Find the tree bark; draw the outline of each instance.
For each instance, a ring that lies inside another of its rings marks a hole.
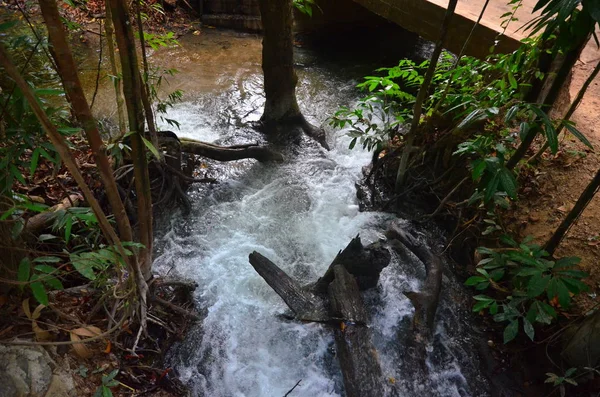
[[[128,116],[129,130],[134,132],[131,136],[132,160],[134,165],[135,185],[137,198],[138,218],[138,228],[139,240],[145,246],[139,251],[140,269],[145,280],[151,278],[153,235],[151,188],[150,184],[145,144],[143,140],[144,129],[144,116],[142,100],[141,76],[138,67],[138,62],[134,38],[126,2],[115,0],[108,0],[113,20],[122,68],[124,94]]]
[[[118,76],[119,75],[115,53],[114,40],[114,31],[110,9],[108,2],[105,2],[106,17],[104,26],[107,42],[111,72],[115,79],[114,85],[116,100],[118,120],[119,129],[121,137],[126,133],[125,118],[123,108],[123,99],[121,87],[122,87],[121,80]]]
[[[346,248],[338,253],[323,276],[316,283],[314,287],[315,292],[326,295],[329,284],[334,280],[334,268],[338,265],[342,265],[350,273],[356,277],[360,290],[370,289],[376,287],[378,282],[381,271],[388,265],[391,259],[391,254],[378,243],[374,243],[366,247],[362,245],[359,235],[346,246]]]
[[[450,0],[447,8],[440,35],[430,60],[430,63],[421,86],[417,95],[413,109],[413,118],[411,122],[411,126],[406,138],[406,142],[403,149],[397,174],[395,185],[395,191],[398,193],[405,184],[408,162],[413,145],[416,133],[419,125],[422,112],[422,108],[431,84],[443,47],[449,29],[449,25],[455,10],[458,0]]]
[[[300,120],[302,116],[296,99],[295,90],[298,79],[294,69],[293,50],[293,34],[292,30],[293,22],[293,5],[291,0],[260,0],[259,5],[263,27],[263,37],[262,66],[264,74],[264,88],[266,97],[265,108],[261,119],[265,124]]]
[[[122,201],[120,197],[110,164],[106,155],[106,150],[97,126],[97,122],[93,116],[87,102],[78,74],[78,70],[69,45],[55,0],[40,0],[40,8],[47,27],[50,42],[58,69],[60,75],[74,114],[83,127],[89,144],[93,152],[104,187],[107,198],[113,211],[121,239],[125,241],[133,241],[132,230]]]
[[[389,238],[398,240],[407,248],[425,265],[426,271],[426,277],[420,292],[409,291],[405,293],[415,308],[415,313],[413,319],[413,339],[424,347],[431,340],[435,317],[438,305],[442,285],[443,263],[439,255],[435,255],[412,236],[402,229],[396,222],[392,222],[388,228],[386,234]]]
[[[336,345],[336,352],[340,365],[344,381],[346,397],[379,397],[384,395],[383,388],[383,377],[376,350],[371,341],[371,337],[368,325],[368,316],[355,278],[340,264],[333,267],[334,279],[328,287],[332,317],[338,320],[339,326],[334,328],[334,334]]]
[[[287,127],[299,126],[308,135],[321,144],[325,148],[329,150],[324,131],[308,123],[302,114],[298,105],[295,91],[298,80],[294,67],[293,30],[293,0],[259,0],[259,6],[263,28],[262,67],[264,76],[265,106],[261,121],[267,130],[280,126]]]
[[[589,203],[593,198],[597,192],[600,186],[600,170],[598,170],[595,176],[585,189],[577,201],[573,208],[568,214],[545,245],[544,249],[551,255],[552,255],[572,225],[581,215]]]
[[[249,145],[224,147],[208,143],[185,138],[180,138],[181,146],[181,151],[202,156],[219,161],[231,161],[249,158],[253,158],[261,162],[276,161],[283,161],[283,155],[266,147],[255,145]]]
[[[249,255],[249,262],[257,272],[267,283],[284,301],[295,314],[297,320],[307,321],[324,322],[330,320],[330,316],[324,304],[324,301],[302,287],[275,264],[271,261],[259,253],[255,251]]]

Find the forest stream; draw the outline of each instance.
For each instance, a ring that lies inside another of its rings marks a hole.
[[[286,159],[284,163],[264,164],[251,160],[222,164],[209,161],[201,172],[220,181],[217,185],[195,184],[187,191],[194,206],[186,217],[174,209],[163,216],[158,227],[155,272],[197,281],[196,302],[203,319],[168,354],[167,361],[196,396],[225,397],[241,396],[282,397],[300,380],[290,396],[343,396],[343,385],[336,357],[330,325],[289,321],[281,316],[288,308],[248,263],[248,254],[256,250],[271,259],[291,276],[305,283],[313,282],[324,273],[335,254],[359,233],[365,244],[382,238],[391,214],[359,211],[355,184],[361,177],[362,168],[370,163],[371,154],[358,147],[349,151],[350,137],[327,126],[327,119],[339,106],[352,104],[360,95],[355,87],[361,77],[379,66],[390,66],[407,53],[419,59],[431,51],[429,43],[413,40],[401,54],[375,50],[373,54],[386,54],[387,59],[370,59],[367,53],[359,65],[353,45],[329,47],[321,51],[297,48],[300,107],[311,123],[325,127],[331,151],[326,151],[308,137],[282,150]],[[392,262],[382,273],[378,287],[365,293],[367,308],[372,316],[370,326],[390,396],[488,396],[490,386],[477,349],[483,342],[471,325],[466,325],[471,317],[468,300],[462,293],[462,287],[447,270],[436,322],[434,343],[429,352],[427,375],[403,366],[402,334],[409,333],[413,307],[402,291],[419,290],[425,268],[416,258],[392,255]],[[184,100],[169,110],[166,117],[181,123],[177,135],[222,144],[265,142],[264,137],[247,123],[260,119],[263,101],[259,36],[205,29],[200,36],[188,35],[179,39],[181,46],[152,52],[150,62],[162,68],[177,68],[180,72],[169,79],[164,91],[185,90]],[[96,112],[110,118],[114,109],[103,109],[101,104],[112,104],[110,86],[106,82],[98,95]],[[440,233],[435,230],[419,230],[422,240],[445,245]],[[162,130],[174,128],[158,117]]]

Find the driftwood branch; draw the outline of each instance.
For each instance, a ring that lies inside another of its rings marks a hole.
[[[25,232],[34,235],[38,235],[54,221],[58,212],[62,210],[66,210],[69,208],[78,206],[80,202],[80,195],[73,194],[62,200],[62,202],[48,209],[48,210],[35,215],[29,218],[25,226]]]
[[[319,298],[310,292],[304,289],[294,280],[270,260],[259,253],[255,251],[249,255],[249,259],[250,263],[258,273],[267,283],[285,302],[288,306],[295,314],[297,319],[305,321],[315,321],[319,322],[328,321],[330,317],[322,299]]]
[[[369,329],[367,325],[368,319],[367,313],[355,278],[340,264],[333,267],[334,279],[328,287],[332,318],[340,318],[339,326],[334,329],[336,350],[344,381],[346,397],[376,397],[383,396],[383,378],[376,350],[372,343]]]
[[[225,147],[181,137],[181,151],[202,156],[219,161],[231,161],[249,158],[253,158],[261,162],[276,161],[283,161],[283,155],[267,147],[255,145],[237,145],[229,147]]]
[[[425,265],[426,271],[426,278],[420,291],[416,292],[412,291],[405,293],[415,308],[415,312],[413,322],[413,339],[418,342],[424,344],[430,341],[439,300],[442,285],[443,265],[441,257],[433,253],[425,246],[417,241],[413,236],[408,233],[396,222],[392,222],[388,228],[386,234],[389,238],[398,240],[418,258]]]

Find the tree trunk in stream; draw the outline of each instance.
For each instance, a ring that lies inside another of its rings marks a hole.
[[[368,316],[355,278],[341,265],[335,265],[333,269],[334,279],[329,285],[328,290],[332,318],[339,320],[339,326],[334,328],[334,334],[336,345],[336,352],[340,365],[344,381],[346,397],[378,397],[383,396],[383,377],[376,350],[371,341],[370,331],[368,325]]]
[[[375,286],[380,272],[390,259],[389,253],[377,259],[380,263],[376,266],[371,266],[363,261],[377,257],[384,248],[374,247],[372,252],[363,247],[358,236],[344,249],[338,254],[324,276],[320,278],[315,288],[303,287],[263,255],[253,251],[249,256],[250,263],[259,274],[284,301],[295,314],[295,320],[329,323],[333,325],[338,358],[344,381],[346,396],[351,397],[378,397],[383,395],[383,378],[376,350],[371,341],[371,335],[368,325],[368,317],[356,278],[350,272],[357,270],[363,278],[369,268],[372,273],[369,286]],[[313,293],[317,286],[325,290],[325,294]],[[351,254],[357,253],[359,260]],[[388,261],[382,266],[386,257]]]
[[[328,149],[325,137],[324,131],[309,124],[302,114],[298,105],[295,91],[298,80],[294,67],[293,32],[293,0],[258,0],[263,28],[262,65],[264,76],[264,89],[266,98],[265,107],[261,120],[267,130],[282,126],[298,126],[308,135],[314,138],[323,146]]]

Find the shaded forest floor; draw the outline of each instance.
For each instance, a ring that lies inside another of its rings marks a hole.
[[[560,151],[554,156],[548,150],[539,165],[531,171],[531,180],[526,182],[521,200],[510,215],[505,217],[506,222],[515,233],[523,237],[532,235],[539,244],[548,240],[600,167],[600,75],[588,89],[584,98],[573,118],[579,128],[596,148],[595,154],[570,135],[562,140]],[[557,257],[570,256],[578,256],[582,258],[581,267],[590,274],[589,284],[591,288],[590,299],[583,299],[581,309],[586,312],[595,303],[593,298],[600,288],[600,196],[596,195],[580,218],[572,227],[556,252]],[[600,52],[593,40],[588,43],[574,69],[569,92],[571,99],[573,99],[598,62]],[[555,110],[555,117],[561,117],[566,111],[569,105],[568,101],[561,101],[566,103]]]

